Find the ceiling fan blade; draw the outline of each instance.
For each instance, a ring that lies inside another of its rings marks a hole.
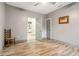
[[[51,3],[53,5],[57,4],[55,3],[57,2],[48,2]]]
[[[38,3],[35,3],[34,6],[35,6],[39,5],[39,1]]]

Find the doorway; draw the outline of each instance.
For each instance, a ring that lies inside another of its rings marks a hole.
[[[47,32],[47,39],[50,40],[50,20],[48,20],[50,19],[46,20],[46,24]]]
[[[27,26],[27,40],[28,42],[32,42],[36,40],[36,19],[34,18],[28,17]]]

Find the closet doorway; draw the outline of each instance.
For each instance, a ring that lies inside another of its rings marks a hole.
[[[46,21],[46,26],[47,32],[46,30],[47,34],[47,40],[50,40],[50,19],[49,19],[47,20]]]
[[[36,40],[36,19],[34,18],[28,17],[27,26],[27,40],[28,42],[32,42]]]

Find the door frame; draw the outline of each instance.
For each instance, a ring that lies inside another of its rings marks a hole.
[[[52,18],[47,18],[46,21],[46,39],[49,40],[51,39],[51,22]],[[48,38],[47,34],[48,36],[47,31],[48,33],[47,28],[47,21],[50,20],[50,25],[49,23],[50,27],[49,32],[49,36]]]
[[[26,25],[27,24],[26,32],[27,34],[27,41],[31,41],[29,40],[28,39],[28,33],[29,35],[28,31],[29,33],[28,29],[29,31],[29,26],[28,22],[29,22],[31,21],[28,21],[29,19],[30,18],[35,19],[35,31],[34,36],[35,34],[35,39],[33,40],[36,40],[36,18],[34,17],[27,17],[27,21]],[[30,30],[31,30],[31,29],[30,28]]]

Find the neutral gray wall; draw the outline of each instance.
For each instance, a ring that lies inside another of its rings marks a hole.
[[[5,8],[4,3],[0,3],[0,50],[2,50],[4,41],[4,26],[5,14],[4,16],[5,12]]]
[[[51,33],[50,31],[51,35],[51,39],[55,39],[58,40],[69,43],[70,44],[74,45],[79,46],[79,3],[73,3],[69,5],[57,10],[56,11],[49,14],[48,13],[48,18],[52,18],[51,21]],[[63,17],[61,16],[69,16],[69,23],[67,24],[59,24],[59,23],[58,20],[59,22],[59,17]]]
[[[43,39],[47,37],[46,34],[46,19],[47,21],[46,14],[44,18],[42,21],[42,37]]]
[[[44,16],[45,15],[43,15],[33,12],[27,10],[23,10],[19,8],[14,7],[12,6],[6,5],[6,26],[5,27],[9,29],[10,27],[12,30],[12,36],[15,36],[16,37],[16,41],[19,40],[26,40],[27,38],[27,34],[26,36],[27,30],[26,28],[27,24],[26,26],[27,20],[27,18],[30,17],[35,17],[37,21],[38,25],[39,23],[41,27],[42,26],[41,23],[41,21]],[[41,30],[41,28],[37,28],[37,31],[39,32]],[[43,34],[41,33],[36,35],[39,36],[36,38],[39,38],[40,34],[41,35]],[[38,29],[39,29],[40,29],[39,31]]]
[[[36,39],[38,40],[42,39],[42,22],[43,18],[42,17],[37,20],[36,21]]]

